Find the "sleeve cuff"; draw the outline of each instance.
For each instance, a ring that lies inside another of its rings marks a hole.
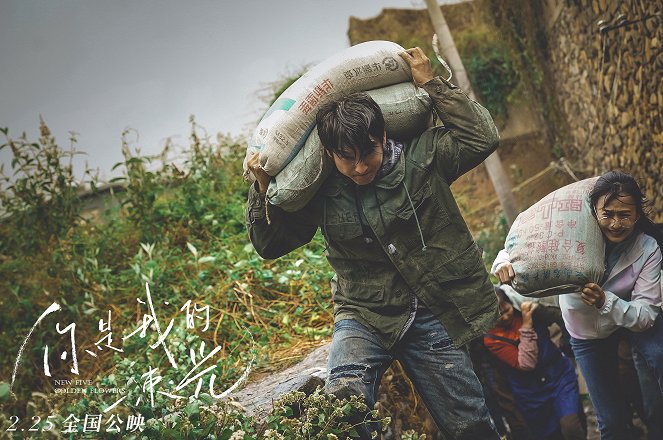
[[[260,193],[257,188],[257,181],[249,187],[248,204],[248,218],[251,224],[255,223],[260,220],[264,219],[266,215],[265,216],[266,193]]]
[[[448,88],[452,89],[456,89],[459,87],[457,86],[451,82],[439,76],[433,78],[424,84],[423,83],[422,88],[429,86],[445,86]]]
[[[501,249],[495,259],[491,268],[491,274],[495,275],[495,274],[497,270],[501,265],[506,263],[510,263],[510,257],[506,249]]]
[[[459,88],[451,82],[449,82],[439,76],[430,80],[421,86],[429,95],[433,94],[438,95],[443,95],[448,92]]]
[[[619,299],[615,294],[609,291],[605,291],[606,298],[605,301],[604,305],[599,310],[599,314],[602,315],[608,314],[612,309],[615,301]]]
[[[521,338],[532,340],[537,340],[538,336],[534,328],[526,328],[520,327],[519,331]]]

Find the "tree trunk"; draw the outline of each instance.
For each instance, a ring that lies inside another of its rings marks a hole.
[[[476,101],[476,97],[472,89],[471,83],[468,77],[442,12],[436,0],[426,0],[426,2],[433,26],[438,37],[439,45],[453,72],[459,87],[467,93],[470,98]],[[518,214],[518,210],[512,193],[511,186],[500,160],[498,153],[494,152],[486,159],[484,163],[504,213],[509,226],[512,224]]]

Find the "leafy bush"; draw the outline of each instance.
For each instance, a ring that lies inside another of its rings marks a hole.
[[[263,433],[265,439],[323,439],[327,440],[343,438],[359,438],[357,428],[370,420],[378,423],[383,431],[390,423],[390,417],[380,418],[376,410],[369,411],[363,396],[352,396],[347,399],[339,399],[332,395],[324,393],[320,388],[308,396],[301,392],[292,392],[285,395],[274,404],[272,413],[267,419],[267,429]]]
[[[494,116],[506,121],[507,113],[507,104],[513,102],[518,92],[519,78],[514,62],[511,57],[509,47],[503,40],[496,38],[493,32],[486,27],[478,26],[454,35],[454,39],[474,90],[481,102],[490,112]]]
[[[0,252],[15,255],[37,251],[39,247],[48,244],[51,238],[60,238],[73,226],[80,213],[80,200],[78,195],[81,184],[75,181],[71,159],[78,153],[74,148],[77,138],[72,134],[70,151],[64,151],[59,148],[45,123],[40,120],[40,137],[38,142],[29,142],[25,134],[16,139],[10,138],[8,128],[0,129],[6,140],[4,144],[0,145],[0,149],[10,148],[13,156],[11,163],[12,173],[5,175],[4,165],[0,170],[0,204],[2,208],[0,215],[3,221],[3,228],[9,229],[13,233],[4,233],[0,248]],[[86,182],[94,188],[97,179],[93,178]],[[84,174],[91,177],[91,170],[87,169]]]
[[[192,352],[207,353],[220,346],[214,366],[215,382],[215,391],[219,393],[240,380],[249,366],[257,370],[282,363],[280,357],[292,357],[292,345],[314,346],[332,334],[332,316],[327,287],[332,272],[323,256],[322,238],[317,235],[311,244],[277,261],[266,261],[259,257],[247,239],[243,214],[248,186],[241,177],[242,140],[225,137],[209,140],[192,118],[191,145],[183,165],[167,164],[158,166],[153,159],[130,153],[125,135],[123,146],[125,160],[116,166],[127,191],[103,196],[110,207],[91,220],[83,219],[72,167],[63,161],[73,153],[61,151],[44,123],[39,143],[32,144],[24,137],[6,143],[13,150],[18,179],[12,183],[7,177],[1,195],[6,218],[0,226],[0,307],[4,316],[0,326],[0,372],[3,378],[11,378],[19,347],[38,317],[55,301],[61,306],[56,320],[64,326],[75,322],[80,376],[70,373],[71,361],[49,356],[52,378],[90,379],[99,387],[123,387],[126,391],[123,411],[142,415],[147,420],[160,419],[176,411],[181,403],[157,394],[152,406],[145,373],[158,374],[162,384],[179,382],[192,366]],[[68,350],[68,339],[57,332],[54,319],[43,321],[26,346],[11,399],[0,402],[2,413],[24,417],[35,414],[35,407],[48,414],[93,414],[113,403],[113,396],[92,393],[80,398],[52,393],[54,386],[41,367],[46,345],[53,354]],[[174,324],[166,339],[178,368],[172,368],[163,350],[147,348],[157,341],[152,330],[143,338],[135,337],[120,341],[140,325],[145,309],[137,300],[145,301],[146,283],[153,293],[155,314],[162,320],[162,330],[172,318]],[[113,344],[124,349],[122,354],[106,348],[95,359],[83,352],[101,338],[95,321],[104,318],[112,310]],[[209,305],[209,328],[188,328],[181,306]],[[214,427],[218,439],[235,430],[258,429],[254,421],[234,417],[226,422],[217,418]],[[209,420],[188,417],[186,438],[203,438]],[[197,395],[196,380],[180,391],[186,395]],[[178,438],[165,426],[160,438]],[[32,392],[44,392],[39,399]]]
[[[483,250],[483,259],[487,269],[489,271],[497,255],[504,247],[505,240],[509,230],[509,226],[503,213],[501,213],[496,217],[494,227],[481,230],[476,240]]]
[[[136,150],[136,155],[132,154],[127,140],[130,130],[125,130],[122,135],[122,153],[125,160],[114,165],[111,170],[115,170],[121,166],[126,170],[123,176],[112,179],[110,183],[123,182],[126,190],[126,196],[122,203],[125,208],[128,219],[139,228],[141,240],[152,241],[157,235],[159,218],[155,210],[155,203],[160,192],[163,188],[159,181],[159,173],[148,170],[148,165],[152,163],[154,157],[140,156],[140,150]]]

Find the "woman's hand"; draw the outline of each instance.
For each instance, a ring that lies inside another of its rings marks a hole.
[[[594,306],[598,309],[601,309],[605,303],[606,295],[602,288],[598,285],[594,283],[587,283],[583,288],[581,292],[581,298],[585,304]]]
[[[524,301],[520,306],[523,322],[522,327],[528,328],[532,328],[533,324],[532,313],[537,307],[539,305],[531,301]]]
[[[256,153],[251,156],[247,162],[247,166],[254,176],[258,184],[260,194],[267,191],[271,178],[264,170],[261,165],[259,159],[259,153]]]
[[[499,279],[500,283],[505,284],[510,284],[514,277],[515,277],[515,273],[511,264],[511,263],[506,262],[499,265],[495,270],[494,275]]]

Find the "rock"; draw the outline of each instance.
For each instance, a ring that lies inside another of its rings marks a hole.
[[[290,367],[283,371],[256,382],[251,383],[244,388],[230,395],[230,398],[244,408],[246,414],[261,419],[267,416],[272,407],[272,403],[286,393],[298,390],[310,394],[319,386],[324,386],[326,375],[326,367],[330,343],[316,349],[307,356],[299,363]]]
[[[613,147],[615,152],[619,151],[623,145],[622,140],[620,136],[615,136],[614,138],[613,136],[612,145]]]
[[[609,73],[603,77],[603,85],[605,93],[609,95],[610,91],[612,83],[611,79],[611,75]]]
[[[596,16],[597,15],[598,15],[600,11],[598,2],[597,0],[593,0],[592,3],[592,10]]]
[[[617,105],[620,110],[624,111],[629,103],[629,99],[630,97],[628,93],[618,93],[617,97],[616,102]]]

